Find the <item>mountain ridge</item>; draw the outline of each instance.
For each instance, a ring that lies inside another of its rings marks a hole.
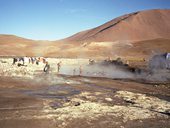
[[[15,55],[25,55],[40,56],[40,55],[44,56],[61,57],[59,56],[66,57],[80,57],[97,56],[101,55],[101,57],[112,56],[119,56],[119,54],[124,55],[120,53],[120,48],[122,53],[129,53],[131,55],[135,54],[136,51],[133,47],[137,47],[141,46],[143,48],[147,48],[147,43],[152,42],[152,45],[155,45],[154,50],[159,48],[163,51],[170,51],[170,46],[168,41],[170,40],[170,10],[166,9],[162,10],[157,9],[155,10],[151,10],[141,11],[135,12],[118,17],[97,27],[77,33],[67,38],[59,40],[53,41],[33,40],[15,36],[13,35],[0,35],[0,55],[6,55],[4,54]],[[152,50],[152,46],[148,44],[150,52],[148,51],[146,52],[149,56]],[[125,51],[128,49],[134,49],[135,52],[131,51]],[[141,51],[141,55],[145,56],[145,52],[142,52]],[[139,46],[133,45],[135,43],[139,43]],[[145,46],[140,43],[138,42],[144,42]],[[141,49],[142,51],[146,51],[146,49]],[[162,41],[163,47],[160,46],[161,44]],[[114,43],[118,41],[120,43]],[[131,46],[132,48],[128,48]]]

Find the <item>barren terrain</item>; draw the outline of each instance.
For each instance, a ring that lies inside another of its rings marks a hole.
[[[170,120],[169,116],[170,112],[170,84],[167,82],[147,84],[137,79],[134,74],[127,72],[118,68],[114,69],[108,68],[117,75],[111,74],[105,69],[105,75],[101,76],[101,67],[96,67],[91,73],[88,67],[88,60],[84,59],[56,59],[48,58],[51,68],[50,73],[44,73],[43,70],[44,64],[37,65],[33,64],[27,64],[27,66],[19,67],[12,65],[12,58],[2,58],[0,64],[0,75],[1,73],[0,82],[1,80],[0,89],[0,128],[28,128],[26,127],[39,128],[82,128],[90,127],[97,128],[101,128],[105,127],[110,128],[137,128],[135,127],[148,128],[152,127],[157,128],[163,127],[166,128],[170,127]],[[56,62],[62,61],[61,71],[57,74]],[[80,76],[79,69],[80,64],[83,68],[83,72]],[[76,72],[74,75],[72,70],[76,68]]]

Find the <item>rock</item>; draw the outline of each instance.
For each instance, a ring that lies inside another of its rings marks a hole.
[[[105,98],[105,100],[110,102],[113,101],[111,98]]]
[[[62,106],[60,103],[52,102],[49,104],[52,109],[55,109],[63,107]]]
[[[135,102],[133,100],[125,99],[125,102],[131,104],[135,104]]]
[[[79,102],[75,102],[74,105],[75,106],[80,106],[80,103]]]
[[[154,87],[158,87],[158,85],[154,85]]]
[[[134,107],[138,107],[144,109],[148,109],[149,111],[153,111],[159,113],[166,114],[164,115],[169,115],[168,112],[169,114],[170,106],[170,102],[160,99],[156,97],[150,96],[146,96],[146,94],[135,93],[126,91],[118,91],[115,96],[120,98],[124,98],[122,99],[127,102],[132,104]]]

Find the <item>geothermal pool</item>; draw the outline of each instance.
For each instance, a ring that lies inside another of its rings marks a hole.
[[[61,59],[47,58],[48,63],[50,64],[50,68],[49,75],[58,74],[75,76],[79,75],[80,76],[99,77],[114,78],[132,78],[135,76],[130,72],[126,71],[123,69],[119,68],[115,66],[111,66],[93,65],[89,65],[89,60],[87,59]],[[16,65],[12,65],[12,58],[4,58],[2,59],[1,60],[0,67],[0,71],[1,75],[8,76],[14,76],[14,77],[18,76],[33,77],[34,75],[43,74],[43,69],[45,65],[46,64],[40,63],[39,65],[33,64],[25,64],[28,66],[23,66],[19,67]],[[59,73],[58,71],[57,63],[61,62],[61,65]]]

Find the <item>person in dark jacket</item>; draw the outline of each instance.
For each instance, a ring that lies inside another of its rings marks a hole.
[[[46,64],[43,70],[45,73],[49,73],[50,67],[49,63],[47,61],[45,62]]]

